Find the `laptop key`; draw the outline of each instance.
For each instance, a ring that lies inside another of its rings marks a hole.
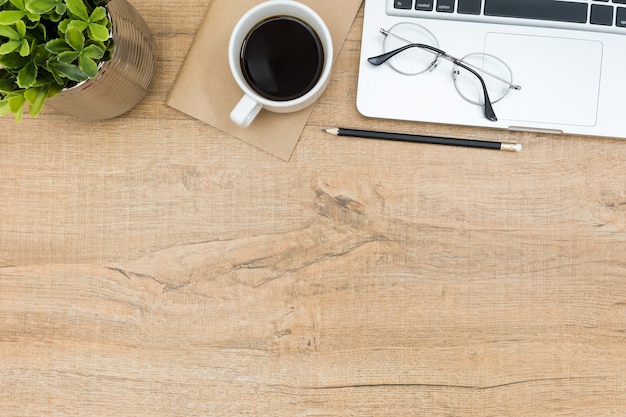
[[[394,0],[394,8],[398,9],[402,9],[409,10],[412,8],[412,0]]]
[[[591,7],[590,24],[604,25],[609,26],[613,24],[613,6],[601,5],[593,4]]]
[[[458,0],[457,12],[461,14],[466,14],[479,15],[481,11],[481,6],[482,0]]]
[[[620,7],[617,8],[616,19],[616,26],[623,28],[626,28],[626,8]]]
[[[434,0],[417,0],[416,3],[415,8],[416,10],[427,11],[432,11],[434,7]]]
[[[437,4],[436,8],[437,12],[441,12],[452,13],[454,10],[454,6],[455,0],[437,0]]]
[[[485,7],[484,14],[488,16],[505,17],[544,20],[578,23],[587,23],[588,4],[551,0],[526,0],[522,1],[506,0],[485,0]]]

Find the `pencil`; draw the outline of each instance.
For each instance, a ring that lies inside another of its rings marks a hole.
[[[327,133],[338,136],[357,137],[363,138],[410,142],[444,145],[453,146],[488,149],[513,152],[520,152],[523,146],[519,143],[499,142],[465,139],[461,139],[419,135],[361,130],[356,129],[336,128],[323,129]]]

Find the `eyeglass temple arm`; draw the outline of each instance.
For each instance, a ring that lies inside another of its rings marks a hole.
[[[498,120],[493,108],[484,80],[477,72],[459,60],[455,60],[453,63],[467,70],[471,73],[476,76],[481,84],[483,92],[484,98],[484,109],[485,117],[489,120],[494,122]]]
[[[436,54],[439,53],[437,49],[428,45],[415,43],[411,43],[388,52],[377,56],[368,58],[368,62],[372,64],[377,66],[382,64],[394,56],[408,49],[415,47],[426,49],[432,51]]]
[[[377,66],[382,64],[394,56],[408,49],[416,47],[426,49],[442,56],[448,56],[445,52],[429,45],[412,43],[380,55],[368,58],[368,62]],[[489,97],[485,83],[482,77],[475,71],[466,65],[461,61],[457,59],[453,59],[453,62],[457,65],[467,70],[478,78],[482,88],[484,97],[484,112],[487,119],[491,121],[496,121],[498,120]]]

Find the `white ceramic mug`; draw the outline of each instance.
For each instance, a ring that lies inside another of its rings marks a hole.
[[[326,25],[319,15],[309,7],[294,0],[269,0],[254,7],[244,14],[235,27],[231,35],[228,50],[230,68],[234,78],[244,94],[242,98],[231,112],[230,117],[233,122],[242,127],[248,127],[257,115],[261,109],[279,113],[287,113],[301,110],[313,104],[321,95],[324,91],[330,78],[333,59],[333,45],[331,35]],[[276,16],[286,16],[295,18],[309,25],[317,34],[322,44],[324,60],[321,74],[313,88],[301,96],[291,100],[281,101],[267,99],[259,94],[249,85],[244,76],[241,68],[240,57],[243,44],[250,31],[259,23]]]

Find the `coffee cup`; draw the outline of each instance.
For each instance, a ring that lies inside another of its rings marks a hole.
[[[242,127],[248,127],[255,118],[261,109],[279,113],[287,113],[301,110],[313,104],[323,93],[330,78],[333,56],[333,45],[330,32],[321,17],[311,8],[294,0],[268,0],[247,11],[237,23],[231,35],[228,48],[230,68],[234,78],[244,95],[231,112],[230,117],[233,122]]]

